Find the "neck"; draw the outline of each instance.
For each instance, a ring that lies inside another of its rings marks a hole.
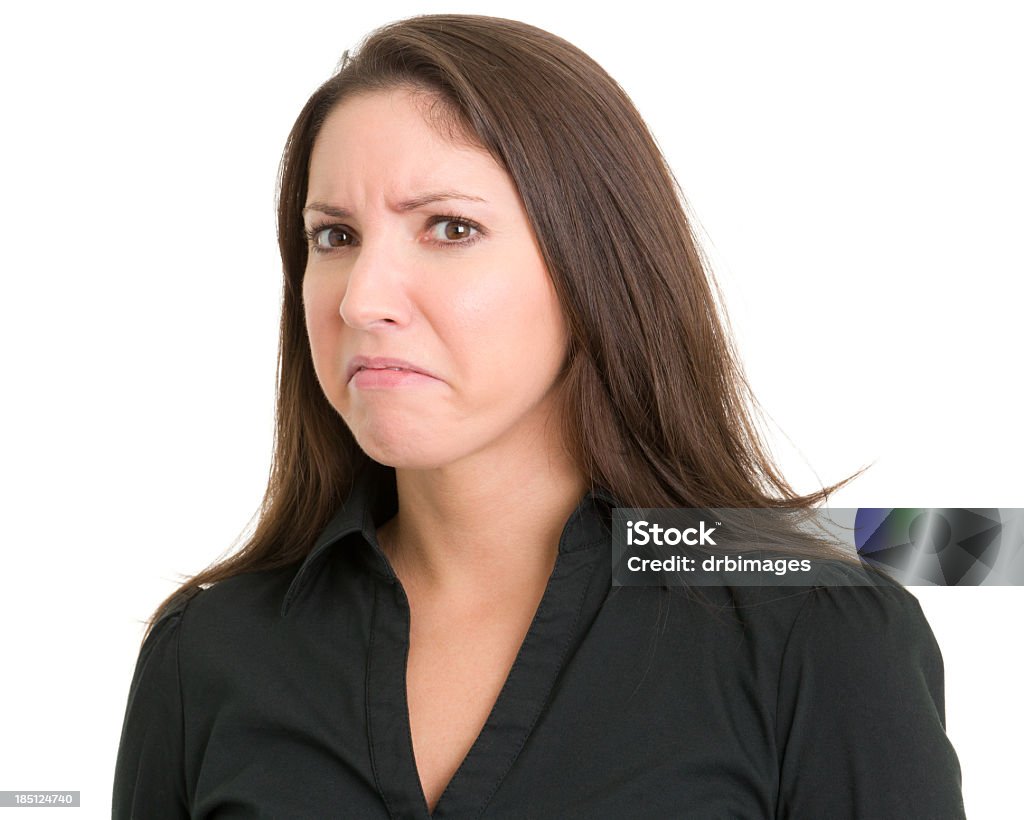
[[[561,448],[526,448],[513,457],[504,452],[431,470],[395,470],[400,512],[378,530],[379,541],[407,593],[422,599],[434,599],[469,610],[522,595],[536,597],[546,585],[557,556],[559,540],[566,521],[588,489],[582,473]]]

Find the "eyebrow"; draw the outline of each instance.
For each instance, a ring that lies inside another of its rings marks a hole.
[[[486,200],[480,197],[455,191],[447,190],[421,194],[397,203],[394,209],[399,212],[408,212],[438,201],[444,201],[453,199],[486,203]],[[353,214],[346,209],[337,207],[323,202],[313,201],[303,208],[302,213],[316,211],[337,218],[350,218]]]

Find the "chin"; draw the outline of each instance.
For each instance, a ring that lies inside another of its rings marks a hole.
[[[453,461],[456,456],[447,448],[431,446],[434,442],[421,434],[412,432],[399,436],[384,436],[361,433],[355,435],[356,441],[365,454],[380,464],[398,469],[411,470],[426,470],[438,468]]]

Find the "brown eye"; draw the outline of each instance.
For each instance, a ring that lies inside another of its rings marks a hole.
[[[345,229],[338,227],[327,227],[316,231],[313,235],[313,242],[319,248],[331,248],[342,247],[348,245],[351,239],[351,235]]]
[[[453,240],[461,239],[470,235],[472,230],[469,226],[454,222],[448,221],[444,230],[446,238]]]
[[[466,244],[469,240],[473,239],[478,232],[477,227],[464,220],[452,218],[440,218],[432,225],[432,240],[444,244]]]

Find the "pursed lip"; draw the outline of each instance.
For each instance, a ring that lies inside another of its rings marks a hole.
[[[436,378],[433,374],[419,366],[402,359],[390,357],[377,357],[355,356],[349,361],[346,372],[346,383],[350,382],[353,376],[361,369],[377,369],[398,368]]]

